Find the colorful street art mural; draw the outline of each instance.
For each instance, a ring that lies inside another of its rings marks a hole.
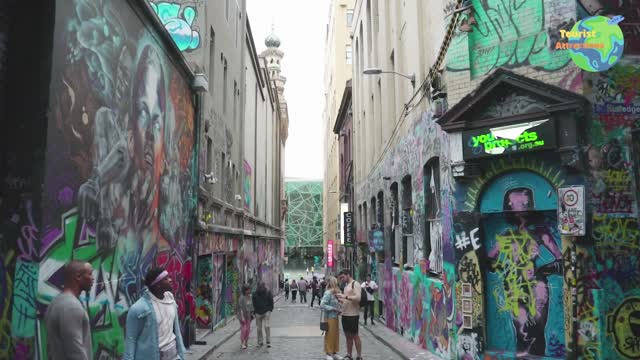
[[[46,149],[41,149],[45,165],[41,199],[24,195],[19,205],[3,226],[3,236],[9,236],[14,246],[0,256],[0,294],[0,330],[2,334],[0,359],[47,359],[46,344],[47,335],[42,322],[47,305],[62,291],[62,267],[70,260],[87,261],[93,265],[95,282],[92,290],[80,296],[91,321],[94,359],[120,358],[124,349],[124,328],[128,308],[141,296],[145,271],[154,266],[165,267],[171,276],[182,330],[185,335],[196,317],[196,302],[192,285],[193,217],[195,201],[194,106],[186,72],[175,67],[168,54],[125,1],[74,0],[57,3],[46,138]]]
[[[200,33],[195,21],[197,16],[197,4],[193,1],[174,1],[170,2],[156,1],[149,1],[150,6],[156,14],[167,31],[171,36],[180,51],[189,52],[199,48],[201,40]]]
[[[247,236],[242,239],[235,235],[216,233],[207,233],[200,240],[198,268],[204,258],[205,268],[204,274],[208,274],[211,265],[211,274],[208,278],[206,286],[211,289],[209,293],[201,299],[199,294],[197,300],[202,302],[211,312],[210,321],[202,327],[214,327],[235,314],[242,286],[247,284],[254,290],[260,280],[275,294],[278,290],[278,276],[283,265],[280,253],[280,241],[268,239],[257,239]]]
[[[208,328],[212,323],[214,319],[212,299],[213,301],[213,264],[211,256],[202,256],[198,258],[196,277],[196,321],[198,326],[202,328]]]
[[[451,45],[450,53],[463,54],[463,56],[449,56],[447,71],[470,71],[472,78],[487,74],[492,70],[502,66],[510,68],[528,66],[547,71],[555,71],[568,65],[570,61],[569,52],[556,51],[548,44],[555,44],[551,36],[559,37],[560,29],[570,30],[573,24],[571,14],[576,12],[575,4],[557,2],[557,7],[552,15],[545,13],[545,6],[552,1],[546,0],[512,1],[507,0],[472,0],[474,15],[477,24],[472,25],[473,31],[468,33],[457,32]],[[558,15],[565,14],[566,18]]]
[[[640,355],[640,335],[636,327],[640,294],[640,222],[638,218],[638,180],[640,111],[634,111],[640,104],[635,78],[640,67],[628,58],[606,72],[589,74],[572,71],[562,74],[561,87],[582,93],[591,103],[591,118],[581,118],[585,141],[578,149],[585,163],[577,169],[562,165],[556,153],[541,151],[523,155],[497,156],[480,162],[480,172],[475,176],[456,182],[451,173],[449,138],[433,122],[429,113],[413,118],[411,127],[388,152],[367,180],[356,184],[357,205],[382,191],[387,196],[385,214],[393,214],[390,183],[378,180],[393,173],[397,183],[406,175],[412,176],[414,239],[421,239],[432,227],[425,219],[425,196],[423,192],[423,167],[433,156],[440,156],[440,184],[443,272],[435,273],[421,241],[414,241],[411,267],[404,268],[394,265],[387,251],[383,264],[371,257],[367,269],[377,274],[380,285],[379,301],[394,306],[384,306],[381,315],[389,328],[444,359],[495,359],[530,358],[557,359],[575,356],[581,359],[637,359]],[[588,228],[585,237],[561,236],[557,228],[558,187],[585,184]],[[384,229],[385,250],[390,240],[391,224]]]
[[[555,190],[548,181],[536,174],[522,171],[509,173],[493,180],[484,190],[480,206],[481,213],[497,209],[503,210],[483,220],[484,246],[491,266],[486,267],[486,297],[487,331],[491,336],[487,338],[487,348],[513,352],[518,356],[533,355],[563,358],[564,354],[564,340],[562,278],[562,254],[556,219],[557,199]]]
[[[252,168],[250,164],[245,160],[243,164],[244,170],[243,191],[244,189],[244,208],[250,211],[252,204],[253,185],[252,174]]]

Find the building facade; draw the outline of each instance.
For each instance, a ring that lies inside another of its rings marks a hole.
[[[199,328],[210,329],[226,322],[234,313],[243,283],[254,287],[262,280],[275,294],[283,267],[284,238],[281,205],[283,197],[283,158],[288,122],[282,120],[287,113],[283,92],[284,80],[257,50],[250,27],[245,1],[221,1],[179,4],[160,2],[155,4],[159,16],[178,45],[185,41],[184,33],[192,34],[183,52],[195,72],[204,74],[208,80],[208,91],[199,98],[203,110],[199,132],[201,147],[197,150],[200,161],[197,215],[197,263],[194,270],[196,321]],[[277,51],[277,45],[267,39],[266,46]],[[174,9],[174,16],[169,16],[167,9]]]
[[[197,188],[197,141],[198,115],[196,78],[176,46],[146,2],[120,0],[105,2],[75,0],[40,3],[28,18],[29,7],[20,1],[12,2],[3,17],[11,20],[8,33],[1,37],[7,40],[0,72],[6,71],[6,106],[0,109],[2,119],[21,119],[2,132],[1,164],[2,184],[0,210],[4,216],[0,232],[0,331],[3,339],[0,354],[1,359],[48,359],[46,344],[47,335],[43,318],[49,304],[63,289],[63,266],[71,260],[87,261],[93,266],[95,282],[91,290],[80,297],[90,319],[94,358],[120,358],[124,350],[124,327],[128,309],[141,296],[146,272],[152,267],[165,267],[173,279],[173,289],[185,342],[191,345],[195,306],[192,273],[197,242],[193,234]],[[33,26],[27,25],[27,18],[37,23]]]
[[[353,190],[354,184],[352,150],[351,141],[353,137],[353,129],[352,88],[352,81],[348,80],[345,87],[340,105],[333,128],[333,133],[338,136],[339,152],[339,174],[338,178],[339,188],[339,198],[341,206],[341,215],[340,236],[341,242],[344,247],[345,258],[336,264],[341,268],[353,269],[358,260],[354,258],[358,254],[355,233],[354,203]]]
[[[333,132],[333,127],[339,108],[346,82],[351,78],[352,66],[352,48],[350,34],[350,30],[355,0],[331,0],[325,43],[324,88],[325,92],[324,105],[322,117],[323,125],[324,168],[323,203],[323,247],[326,253],[328,240],[332,240],[335,247],[335,254],[338,262],[334,267],[344,266],[348,257],[346,249],[341,242],[341,224],[342,210],[345,206],[341,205],[339,177],[340,156],[338,137]],[[325,257],[325,265],[328,258]]]
[[[636,2],[579,1],[557,2],[543,0],[501,5],[482,0],[433,2],[427,10],[422,1],[386,2],[363,0],[356,3],[353,30],[354,54],[353,97],[355,197],[358,240],[367,242],[366,270],[382,285],[377,300],[384,305],[380,313],[389,328],[444,359],[531,358],[633,359],[640,356],[634,324],[640,290],[638,204],[639,164],[638,81],[640,48],[635,38]],[[585,72],[574,64],[567,51],[555,50],[561,30],[570,30],[575,22],[593,15],[626,17],[620,26],[625,37],[623,58],[607,71]],[[370,67],[401,73],[371,76],[362,72]],[[415,73],[415,89],[409,80]]]
[[[287,203],[288,203],[286,241],[287,269],[292,270],[300,270],[314,267],[318,273],[322,265],[320,261],[323,255],[322,238],[322,212],[323,206],[322,181],[287,178],[285,182]]]

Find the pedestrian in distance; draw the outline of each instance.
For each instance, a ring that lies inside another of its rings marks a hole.
[[[307,303],[307,289],[308,285],[306,280],[302,277],[301,277],[299,282],[298,283],[298,288],[300,296],[300,302],[303,303]]]
[[[326,279],[323,278],[321,282],[320,281],[321,294],[325,294],[324,293],[326,289],[327,283],[326,284]]]
[[[312,295],[312,301],[309,307],[313,307],[314,302],[317,297],[319,306],[321,299],[320,286],[318,282],[317,277],[314,276],[311,283]]]
[[[285,279],[284,287],[285,295],[285,300],[288,300],[289,296],[290,289],[290,285],[288,279]]]
[[[298,285],[295,280],[292,280],[291,287],[290,285],[292,298],[292,303],[295,303],[296,301],[296,297],[298,290]]]
[[[338,317],[340,314],[342,308],[340,303],[336,296],[339,292],[338,283],[336,277],[329,277],[327,281],[327,289],[324,294],[320,303],[320,308],[327,323],[327,328],[324,339],[324,350],[326,354],[326,360],[339,360],[343,358],[336,354],[339,352],[339,330]]]
[[[161,268],[152,268],[147,273],[145,279],[146,286],[140,299],[131,306],[127,315],[126,324],[125,350],[123,360],[184,360],[185,350],[181,333],[178,315],[178,308],[172,293],[172,280],[168,272]]]
[[[64,290],[49,305],[44,317],[47,334],[48,359],[55,360],[91,360],[93,352],[92,347],[90,321],[88,315],[79,298],[82,291],[89,292],[94,283],[92,266],[88,262],[72,261],[63,268],[64,284]]]
[[[336,295],[343,305],[342,320],[342,327],[345,334],[347,346],[347,354],[344,359],[347,360],[353,360],[352,355],[353,345],[355,344],[356,350],[358,355],[356,360],[362,360],[362,346],[359,334],[359,317],[361,293],[361,285],[353,279],[350,272],[346,269],[339,272],[339,279],[344,285],[344,293]]]
[[[267,348],[271,348],[270,339],[270,316],[274,307],[273,295],[266,287],[264,283],[260,282],[256,291],[253,295],[253,306],[256,318],[257,335],[258,347],[263,346],[263,326],[265,331]]]
[[[367,275],[365,283],[361,285],[365,288],[367,295],[367,304],[364,310],[364,324],[367,325],[368,312],[370,315],[371,325],[375,325],[374,320],[374,313],[375,299],[374,295],[378,288],[378,285],[372,280],[370,275]]]
[[[242,349],[247,349],[248,345],[248,341],[250,333],[250,328],[251,322],[254,316],[253,300],[251,294],[251,290],[248,285],[244,285],[242,289],[242,294],[239,299],[237,312],[239,315],[239,319],[241,327],[241,343]]]

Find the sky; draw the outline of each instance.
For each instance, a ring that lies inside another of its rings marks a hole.
[[[284,92],[289,110],[289,136],[286,143],[285,154],[285,177],[292,177],[308,179],[321,179],[323,175],[323,139],[322,116],[324,97],[323,73],[324,69],[324,40],[328,18],[330,0],[247,0],[247,9],[253,35],[258,53],[266,49],[264,40],[271,32],[272,22],[275,26],[275,32],[281,41],[280,49],[285,54],[282,63],[282,73],[287,79]]]

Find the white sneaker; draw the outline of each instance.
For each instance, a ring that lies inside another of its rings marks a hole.
[[[242,349],[247,349],[247,345],[242,345]]]
[[[336,354],[334,355],[333,356],[333,360],[343,360],[343,357],[339,356],[341,355]]]
[[[328,355],[327,354],[325,359],[328,360],[334,360],[334,358],[332,356]]]

